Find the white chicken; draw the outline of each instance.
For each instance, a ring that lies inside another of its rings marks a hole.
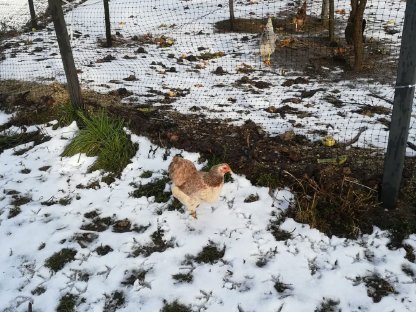
[[[271,56],[274,52],[276,47],[276,43],[277,35],[275,34],[272,22],[272,18],[270,16],[266,25],[260,39],[260,53],[264,63],[265,64],[270,66],[271,64]]]
[[[181,157],[175,156],[169,166],[169,175],[172,181],[172,195],[179,200],[186,208],[190,210],[192,217],[196,219],[196,209],[201,202],[205,202],[212,203],[218,200],[221,191],[224,183],[224,175],[229,172],[232,172],[230,166],[225,163],[213,166],[208,172],[198,171],[192,162]]]

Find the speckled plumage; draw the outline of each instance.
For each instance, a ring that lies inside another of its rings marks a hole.
[[[207,202],[211,203],[217,201],[224,183],[224,174],[231,171],[230,167],[226,164],[222,164],[214,166],[208,172],[198,171],[192,162],[181,157],[175,156],[169,166],[169,175],[172,181],[172,195],[176,198],[191,211],[192,215],[196,217],[195,208],[202,202]]]
[[[270,65],[271,62],[270,57],[272,53],[274,53],[276,46],[276,42],[277,36],[274,31],[271,16],[270,18],[269,16],[268,21],[262,34],[261,33],[260,44],[260,53],[264,63]]]

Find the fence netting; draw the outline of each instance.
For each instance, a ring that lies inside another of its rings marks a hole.
[[[304,1],[278,0],[248,0],[234,1],[235,19],[231,30],[229,0],[109,0],[112,46],[108,48],[105,35],[104,8],[102,0],[91,0],[64,3],[66,20],[76,65],[82,86],[103,93],[120,90],[125,91],[124,104],[140,107],[155,107],[174,110],[187,114],[195,114],[205,118],[218,118],[237,125],[250,119],[274,136],[292,130],[316,142],[329,135],[339,142],[347,142],[359,137],[353,145],[384,153],[387,142],[406,2],[400,0],[368,1],[364,14],[364,69],[359,72],[353,71],[354,57],[353,45],[347,43],[345,33],[351,8],[350,1],[335,1],[335,38],[330,43],[328,27],[322,20],[322,0],[306,0],[306,15],[301,24],[296,21]],[[53,25],[49,22],[44,29],[27,32],[1,41],[0,79],[20,79],[48,83],[52,81],[66,82]],[[260,52],[261,37],[270,16],[276,36],[275,50],[270,57],[270,64],[265,64]],[[413,115],[408,142],[416,142],[415,120]],[[413,155],[414,151],[409,147],[407,155]]]

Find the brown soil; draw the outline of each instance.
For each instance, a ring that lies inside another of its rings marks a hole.
[[[270,186],[299,186],[299,181],[305,184],[304,175],[318,182],[321,191],[331,189],[327,184],[331,183],[342,185],[346,176],[364,190],[373,190],[376,203],[383,167],[383,155],[377,156],[374,150],[353,148],[347,149],[345,144],[328,148],[319,143],[312,143],[300,135],[267,136],[254,122],[248,122],[240,127],[229,125],[220,120],[206,120],[195,114],[183,115],[171,110],[164,110],[151,106],[147,109],[139,109],[120,105],[120,101],[124,94],[121,90],[104,95],[88,90],[83,90],[83,97],[88,108],[108,107],[109,112],[119,117],[123,116],[129,123],[130,129],[137,134],[147,136],[156,144],[168,150],[172,147],[200,153],[205,160],[215,158],[229,162],[236,173],[243,174],[255,184]],[[351,46],[344,49],[343,39],[336,43],[330,43],[327,39],[318,19],[308,18],[303,32],[297,34],[291,21],[292,16],[288,14],[275,19],[273,23],[279,35],[279,42],[272,60],[273,67],[279,68],[283,65],[287,67],[302,67],[308,75],[326,78],[320,66],[331,68],[340,67],[347,70],[341,79],[365,74],[350,72],[352,52]],[[56,108],[58,104],[68,103],[69,99],[64,86],[55,83],[47,85],[16,81],[2,81],[0,88],[0,109],[7,111],[17,111],[16,117],[2,129],[12,125],[22,126],[35,123],[47,122],[57,115]],[[416,232],[415,189],[416,191],[415,160],[410,158],[406,162],[403,177],[403,183],[398,210],[386,211],[381,208],[372,208],[358,214],[356,222],[362,231],[370,232],[372,224],[391,229],[395,232],[398,244],[408,233]],[[389,59],[388,47],[376,42],[366,42],[366,48],[368,55],[365,75],[379,81],[395,76],[394,63],[385,62]],[[265,20],[249,20],[237,19],[234,24],[234,31],[257,33],[262,31]],[[347,161],[341,165],[318,164],[318,159],[335,158],[342,155],[347,155]],[[217,23],[218,31],[229,31],[229,20]],[[369,115],[380,112],[370,107],[361,113]],[[329,232],[339,234],[338,229]],[[325,170],[325,179],[320,178]],[[383,60],[383,67],[377,66]]]
[[[172,147],[200,153],[203,159],[211,160],[215,159],[228,162],[235,173],[245,175],[253,184],[274,187],[289,187],[300,196],[304,195],[299,187],[300,181],[317,183],[322,194],[326,191],[342,189],[346,176],[356,186],[352,191],[366,194],[370,191],[373,195],[368,208],[354,213],[353,225],[359,228],[358,232],[371,232],[374,225],[390,229],[394,235],[392,246],[399,246],[401,242],[408,234],[416,232],[415,188],[416,190],[415,159],[411,158],[406,159],[398,209],[389,211],[383,210],[376,200],[381,180],[383,164],[383,155],[377,155],[375,150],[352,148],[346,148],[345,144],[339,144],[329,148],[318,142],[314,143],[299,135],[284,135],[273,137],[269,136],[253,122],[249,121],[241,126],[232,126],[221,120],[207,120],[195,114],[182,115],[174,111],[160,110],[156,107],[148,110],[139,110],[133,107],[125,107],[120,104],[120,98],[115,95],[104,95],[86,90],[85,97],[88,109],[94,110],[105,106],[111,114],[128,120],[128,126],[134,133],[148,137],[154,143],[166,149],[166,156]],[[31,111],[34,104],[43,113],[45,122],[50,121],[55,105],[68,102],[63,86],[57,85],[46,86],[33,83],[10,81],[0,84],[0,110]],[[327,233],[349,236],[353,236],[350,228],[346,234],[342,232],[342,227],[328,219],[330,226]],[[318,163],[318,159],[335,159],[343,154],[347,156],[346,162],[341,164]],[[331,211],[326,217],[333,218],[335,211]],[[291,214],[296,218],[296,206]],[[18,96],[23,90],[26,96]],[[39,113],[37,120],[42,119]],[[338,189],[332,185],[340,185]],[[51,100],[45,101],[45,96]]]

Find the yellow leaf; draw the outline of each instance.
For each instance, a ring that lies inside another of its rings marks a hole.
[[[345,163],[348,158],[348,156],[346,155],[342,155],[340,156],[335,158],[317,159],[317,162],[320,164],[332,164],[341,165]]]
[[[322,139],[322,143],[324,146],[331,147],[335,145],[336,143],[335,139],[331,136],[329,135],[327,136]]]

